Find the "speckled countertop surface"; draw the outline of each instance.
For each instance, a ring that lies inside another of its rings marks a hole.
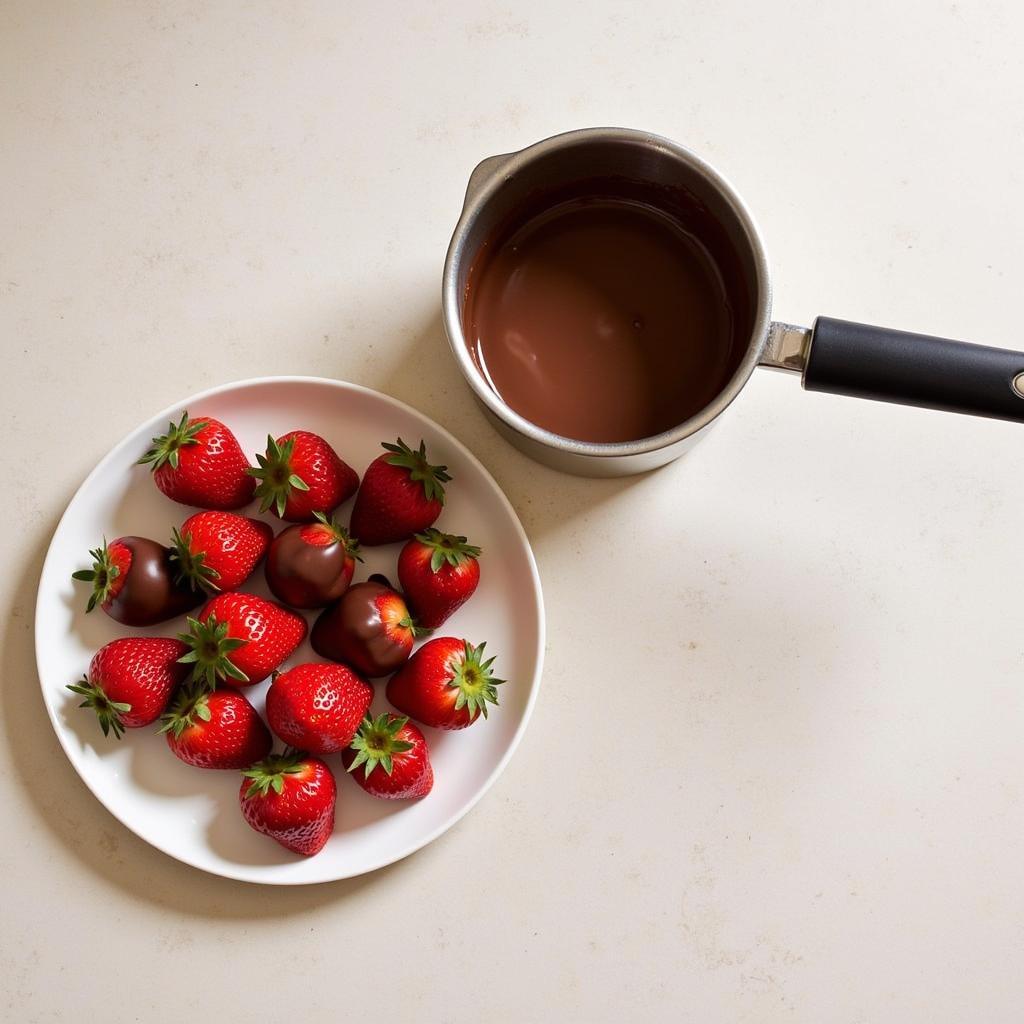
[[[1024,621],[1021,610],[1024,437],[1020,427],[802,394],[793,380],[760,372],[719,429],[686,459],[648,477],[608,482],[567,478],[531,465],[486,426],[447,355],[437,310],[442,256],[473,163],[567,128],[601,123],[650,128],[698,149],[736,183],[759,219],[776,272],[776,315],[805,323],[819,312],[1000,345],[1019,340],[1018,275],[1024,264],[1022,10],[1006,3],[888,4],[607,3],[46,4],[14,1],[0,6],[0,398],[7,427],[0,459],[8,509],[0,541],[0,804],[4,809],[0,1016],[20,1024],[66,1019],[152,1022],[263,1019],[431,1021],[941,1022],[1018,1020],[1024,993]],[[457,828],[408,861],[355,881],[298,890],[267,890],[205,876],[146,847],[95,802],[61,754],[38,697],[31,636],[35,585],[51,531],[79,481],[109,447],[152,412],[218,381],[279,372],[336,376],[384,390],[420,408],[464,439],[508,492],[534,544],[548,599],[549,648],[542,698],[524,743],[494,790]]]

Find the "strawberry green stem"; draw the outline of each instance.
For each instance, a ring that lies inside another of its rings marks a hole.
[[[368,777],[379,764],[388,775],[392,775],[394,755],[411,750],[414,746],[411,742],[397,739],[397,735],[408,722],[408,718],[382,712],[375,720],[370,716],[365,717],[350,746],[358,753],[347,770],[352,772],[361,765],[364,767],[364,778]]]
[[[415,535],[416,540],[432,550],[430,563],[432,572],[436,573],[446,564],[455,568],[473,559],[479,558],[481,551],[479,547],[468,544],[466,536],[459,536],[443,533],[433,527]]]
[[[242,772],[243,776],[251,780],[246,792],[246,798],[267,796],[271,788],[277,795],[283,792],[285,776],[289,774],[298,774],[304,770],[305,753],[290,748],[282,754],[272,754],[249,769]]]
[[[188,646],[189,650],[179,658],[179,662],[193,665],[191,680],[204,683],[211,692],[219,681],[228,678],[248,683],[248,676],[237,667],[230,658],[231,653],[246,644],[246,640],[227,636],[229,622],[218,622],[215,616],[210,615],[204,622],[188,617],[189,632],[180,634],[178,638]]]
[[[260,511],[266,511],[273,506],[278,516],[283,516],[289,498],[294,490],[308,491],[309,487],[305,481],[293,471],[291,462],[296,439],[290,438],[280,445],[273,437],[268,435],[267,448],[265,455],[256,454],[258,468],[252,468],[247,471],[259,481],[254,495],[260,499]]]
[[[216,582],[220,577],[220,572],[206,564],[207,553],[203,551],[193,551],[191,547],[191,534],[187,533],[183,535],[175,527],[172,532],[172,543],[171,560],[177,562],[178,569],[175,576],[176,583],[186,583],[193,591],[201,589],[216,593],[220,588]]]
[[[93,589],[86,608],[87,613],[92,612],[97,604],[103,605],[112,598],[114,582],[120,575],[120,570],[114,561],[105,539],[102,546],[89,552],[93,560],[92,570],[80,570],[72,573],[72,578],[78,581],[93,583]]]
[[[209,708],[208,699],[209,691],[204,687],[193,685],[184,686],[178,694],[170,710],[161,717],[161,724],[158,733],[172,732],[175,740],[198,719],[204,722],[209,722],[212,716]]]
[[[199,443],[197,436],[209,423],[203,419],[190,422],[187,411],[182,414],[180,422],[176,425],[172,422],[168,425],[167,434],[152,438],[151,448],[138,460],[138,464],[150,464],[153,472],[168,463],[173,470],[178,468],[181,448]]]
[[[486,644],[482,643],[475,647],[467,641],[464,645],[464,660],[451,662],[453,675],[448,685],[458,689],[455,705],[455,711],[465,707],[473,720],[481,712],[486,719],[488,714],[488,704],[498,705],[496,686],[506,682],[493,676],[491,667],[496,658],[482,659]]]
[[[430,464],[427,459],[425,442],[421,439],[418,450],[412,450],[399,437],[396,444],[383,443],[382,447],[391,454],[385,460],[388,464],[409,470],[410,480],[422,483],[426,500],[435,500],[443,504],[445,500],[445,490],[442,483],[451,481],[451,476],[447,472],[447,466]]]
[[[430,635],[433,631],[432,629],[419,625],[418,622],[409,615],[404,615],[398,622],[399,627],[410,631],[414,639]]]
[[[303,537],[311,543],[337,543],[342,545],[346,555],[361,563],[363,559],[359,553],[360,547],[358,540],[351,537],[346,527],[340,524],[335,517],[329,518],[323,511],[315,511],[314,516],[314,523],[303,526]],[[320,538],[316,538],[316,532],[321,534]]]
[[[86,698],[78,706],[82,708],[93,708],[105,737],[112,731],[116,739],[120,739],[124,732],[122,716],[131,710],[132,705],[128,703],[111,701],[100,686],[90,680],[86,675],[79,684],[67,684],[67,689]]]

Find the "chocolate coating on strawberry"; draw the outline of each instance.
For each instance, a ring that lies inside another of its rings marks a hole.
[[[323,657],[348,664],[364,675],[373,678],[387,675],[401,666],[409,657],[415,637],[419,631],[410,616],[406,605],[400,593],[378,582],[363,582],[349,588],[335,604],[324,610],[316,621],[311,634],[311,643],[314,650]]]
[[[318,513],[318,522],[288,527],[275,538],[268,553],[265,569],[266,578],[272,592],[283,602],[297,608],[314,608],[323,607],[340,598],[350,584],[358,554],[358,543],[349,539],[347,530]]]
[[[193,592],[187,584],[176,581],[176,568],[172,562],[170,549],[150,539],[127,535],[91,552],[94,568],[73,573],[73,579],[94,584],[87,608],[90,612],[98,604],[110,617],[123,624],[131,626],[147,626],[166,621],[195,608],[204,598],[202,594]]]

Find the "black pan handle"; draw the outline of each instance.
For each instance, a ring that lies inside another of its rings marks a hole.
[[[803,378],[805,389],[967,414],[1024,422],[1024,353],[887,329],[819,316],[813,328]]]

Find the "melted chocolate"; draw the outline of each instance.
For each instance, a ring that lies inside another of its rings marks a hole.
[[[530,421],[564,437],[593,442],[622,442],[656,435],[683,422],[709,404],[731,378],[745,347],[749,316],[742,277],[714,219],[686,192],[604,182],[578,184],[576,194],[541,197],[516,215],[483,246],[469,274],[463,318],[467,340],[479,369],[501,399]]]
[[[129,626],[147,626],[162,622],[182,614],[200,604],[206,598],[202,591],[194,591],[185,583],[175,583],[175,568],[170,556],[170,549],[150,539],[128,535],[118,539],[131,553],[131,562],[117,596],[103,606],[105,612],[117,621]]]
[[[305,525],[301,524],[286,528],[275,538],[270,547],[265,567],[265,574],[270,589],[280,600],[294,607],[306,609],[322,607],[338,599],[348,587],[354,570],[354,562],[348,554],[345,544],[339,541],[326,545],[308,544],[301,535]]]
[[[336,603],[325,609],[314,624],[311,635],[311,644],[314,650],[323,657],[349,665],[364,675],[372,678],[386,675],[394,671],[408,659],[412,643],[399,643],[388,635],[380,614],[382,599],[402,600],[397,592],[376,582],[362,582],[349,588]]]

